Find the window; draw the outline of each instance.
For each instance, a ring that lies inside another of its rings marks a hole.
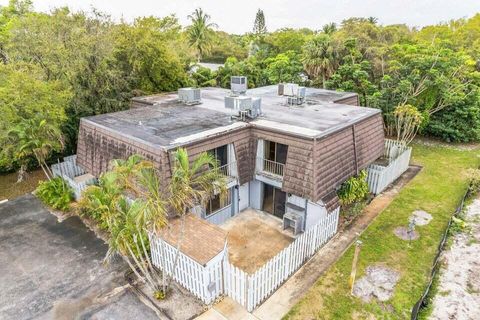
[[[217,159],[219,167],[228,164],[228,145],[223,145],[223,146],[212,149],[207,152],[216,158],[214,159]]]
[[[265,140],[264,149],[264,158],[267,160],[283,164],[287,163],[286,162],[288,146],[287,145]]]
[[[224,208],[230,205],[231,203],[231,192],[230,188],[227,192],[227,194],[222,197],[220,196],[222,195],[218,194],[214,196],[207,202],[206,211],[206,216],[208,216],[214,213],[219,210]]]

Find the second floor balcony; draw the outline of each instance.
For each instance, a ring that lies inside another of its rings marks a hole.
[[[284,173],[284,164],[279,162],[274,161],[260,157],[257,157],[256,166],[256,173],[267,175],[277,179],[283,179]]]
[[[232,161],[228,163],[220,166],[218,168],[219,173],[226,178],[227,186],[227,187],[231,187],[232,185],[236,184],[238,176],[237,161]]]

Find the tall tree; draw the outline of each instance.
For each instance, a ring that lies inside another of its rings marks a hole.
[[[191,162],[186,149],[180,148],[174,153],[174,167],[172,171],[172,176],[170,184],[170,198],[169,203],[173,209],[174,213],[181,221],[181,233],[177,236],[176,253],[172,269],[174,273],[178,263],[180,248],[184,238],[185,217],[193,207],[200,205],[204,205],[217,191],[223,198],[226,194],[226,182],[225,178],[218,169],[218,162],[211,154],[205,153],[200,154],[196,159]]]
[[[17,64],[12,62],[6,65],[0,64],[0,113],[2,116],[0,123],[0,171],[4,171],[16,169],[21,166],[23,171],[26,165],[31,165],[35,164],[35,158],[33,154],[27,157],[17,152],[20,145],[12,142],[13,137],[9,134],[9,130],[18,126],[22,126],[28,129],[27,121],[34,119],[44,119],[47,123],[48,127],[55,127],[55,130],[59,130],[62,126],[66,119],[64,108],[67,105],[71,95],[69,90],[64,87],[60,81],[44,81],[42,78],[42,73],[35,65],[29,64]]]
[[[302,61],[309,76],[316,81],[320,76],[322,88],[326,88],[326,82],[333,73],[334,73],[336,64],[336,52],[331,37],[327,35],[321,34],[306,43],[303,49]]]
[[[61,151],[64,146],[62,134],[59,128],[54,124],[47,122],[45,119],[33,118],[24,120],[8,131],[8,137],[9,145],[13,152],[14,157],[19,160],[21,164],[18,181],[23,180],[23,175],[26,171],[27,163],[28,159],[34,157],[42,169],[46,177],[50,180],[54,176],[46,162],[52,151]]]
[[[8,63],[8,55],[5,49],[5,45],[6,45],[10,37],[10,28],[12,24],[13,19],[23,16],[32,11],[32,4],[31,0],[9,0],[8,6],[0,7],[0,60],[4,63]]]
[[[255,20],[254,22],[253,33],[258,36],[263,35],[267,33],[267,31],[264,13],[263,10],[259,9],[258,10],[256,14]]]
[[[322,32],[328,35],[332,35],[336,30],[337,32],[337,27],[336,23],[332,22],[332,23],[325,24],[322,28]]]
[[[203,11],[201,8],[197,8],[193,13],[188,16],[192,23],[187,29],[188,40],[191,46],[195,48],[197,52],[197,61],[199,62],[202,58],[205,53],[208,52],[211,47],[212,40],[213,34],[213,29],[218,27],[214,22],[210,22],[211,16]]]

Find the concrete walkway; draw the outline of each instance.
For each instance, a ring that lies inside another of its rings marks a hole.
[[[375,198],[365,209],[362,215],[348,228],[340,232],[333,238],[322,248],[303,266],[293,275],[269,298],[251,314],[247,312],[244,308],[229,298],[225,298],[211,309],[197,318],[202,320],[211,319],[226,319],[230,320],[243,319],[262,319],[260,320],[280,319],[287,314],[290,309],[296,304],[315,283],[320,276],[332,265],[336,262],[357,238],[382,211],[390,204],[401,189],[420,171],[420,167],[410,167],[395,183],[380,195]]]

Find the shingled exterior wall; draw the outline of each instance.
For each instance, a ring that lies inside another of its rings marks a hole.
[[[323,138],[315,143],[315,188],[313,201],[323,200],[326,201],[334,201],[332,194],[340,184],[363,169],[376,159],[383,155],[384,142],[383,121],[380,113],[368,118],[363,121]]]
[[[231,131],[226,133],[184,146],[186,148],[192,162],[201,153],[221,146],[233,143],[235,150],[235,154],[237,162],[237,167],[239,178],[239,183],[243,184],[252,180],[253,179],[254,163],[254,156],[256,148],[256,145],[251,134],[251,127],[247,127]],[[170,150],[170,164],[173,168],[173,157],[172,157],[174,150]]]
[[[233,143],[236,157],[239,176],[239,183],[243,184],[252,180],[254,175],[257,140],[262,139],[289,145],[283,180],[283,191],[307,198],[315,202],[322,200],[328,208],[335,208],[338,204],[338,199],[335,192],[337,187],[347,179],[357,173],[383,154],[384,143],[383,122],[381,114],[376,114],[360,122],[317,140],[292,136],[284,133],[269,131],[253,127],[244,127],[196,142],[185,146],[192,160],[202,152],[224,145]],[[124,159],[133,154],[140,154],[156,163],[162,175],[162,183],[166,186],[171,176],[171,169],[173,165],[173,153],[174,149],[167,151],[163,148],[151,146],[96,125],[86,120],[82,120],[80,126],[77,155],[77,163],[90,173],[97,176],[108,169],[109,162],[113,159],[120,158]]]
[[[358,106],[360,105],[359,100],[359,99],[358,95],[355,95],[350,97],[339,99],[334,101],[334,103],[347,105]]]
[[[287,158],[284,170],[283,184],[282,191],[300,196],[310,198],[313,196],[313,144],[313,140],[296,137],[282,133],[278,133],[254,128],[253,133],[254,138],[257,142],[260,139],[271,141],[287,145],[288,149]]]
[[[80,123],[77,148],[77,164],[90,173],[98,177],[102,173],[108,171],[111,160],[116,159],[125,159],[134,154],[139,154],[156,164],[160,172],[164,174],[169,172],[170,168],[166,152],[160,148],[146,144],[97,125],[83,118]],[[166,185],[166,181],[162,184]]]

